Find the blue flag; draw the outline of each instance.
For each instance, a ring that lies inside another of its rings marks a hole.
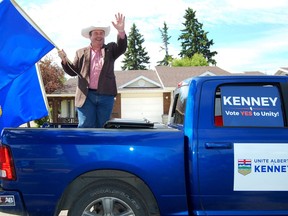
[[[36,25],[13,0],[0,0],[0,84],[0,131],[5,127],[17,127],[24,123],[47,116],[48,112],[46,107],[45,102],[40,85],[35,65],[41,58],[54,48],[54,46],[44,35]]]
[[[54,48],[54,45],[49,42],[41,33],[40,29],[37,30],[37,28],[31,19],[29,19],[21,9],[17,9],[11,2],[10,0],[0,0],[0,70],[0,90],[19,75],[23,73],[30,68],[37,62],[45,55]]]
[[[5,127],[17,127],[27,122],[47,116],[48,112],[46,106],[43,96],[35,65],[34,65],[24,73],[23,73],[3,88],[0,91],[0,131]]]

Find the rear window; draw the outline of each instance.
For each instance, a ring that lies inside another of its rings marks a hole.
[[[284,123],[282,109],[281,99],[278,88],[277,86],[269,85],[241,86],[234,86],[229,85],[225,86],[220,86],[216,92],[215,101],[215,126],[237,126],[272,127],[283,127]]]
[[[188,89],[189,89],[188,85],[184,85],[177,89],[174,98],[174,102],[172,110],[171,116],[173,120],[172,121],[173,124],[178,124],[183,125],[184,123],[185,112],[187,96],[188,96]]]

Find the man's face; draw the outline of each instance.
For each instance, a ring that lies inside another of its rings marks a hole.
[[[95,30],[91,32],[90,35],[90,39],[92,43],[103,44],[104,44],[105,32],[102,30]]]

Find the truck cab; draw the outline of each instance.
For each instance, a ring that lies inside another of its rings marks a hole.
[[[174,93],[174,100],[170,115],[170,126],[183,129],[187,142],[186,147],[187,168],[186,172],[189,198],[190,214],[199,215],[288,215],[288,147],[287,114],[288,110],[287,101],[288,85],[286,77],[250,77],[249,79],[239,76],[233,77],[209,77],[186,80],[179,84]]]

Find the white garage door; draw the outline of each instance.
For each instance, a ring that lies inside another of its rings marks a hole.
[[[162,122],[163,106],[163,98],[162,93],[155,93],[151,94],[121,94],[121,114],[122,118],[138,119],[142,119],[145,118],[152,122]]]

